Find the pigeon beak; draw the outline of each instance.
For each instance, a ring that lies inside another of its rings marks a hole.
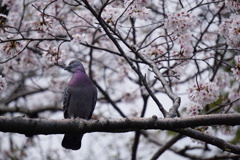
[[[67,66],[63,69],[69,71],[70,71],[71,67],[69,66]]]

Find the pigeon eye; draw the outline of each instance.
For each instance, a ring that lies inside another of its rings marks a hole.
[[[71,65],[75,63],[75,61],[72,61],[68,64]]]

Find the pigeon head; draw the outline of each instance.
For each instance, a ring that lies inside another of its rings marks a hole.
[[[68,72],[75,73],[77,71],[81,71],[85,73],[85,70],[82,64],[79,60],[74,60],[70,62],[68,66],[65,67],[65,70],[70,71]]]

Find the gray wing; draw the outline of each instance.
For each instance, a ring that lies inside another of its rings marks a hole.
[[[92,88],[93,93],[91,94],[93,94],[92,101],[92,111],[88,118],[89,120],[92,116],[93,112],[94,111],[97,100],[97,90],[94,84],[93,86],[93,90]]]
[[[95,86],[93,85],[89,86],[85,86],[77,87],[68,86],[66,92],[65,90],[64,117],[69,118],[80,118],[87,119],[91,118],[93,111],[94,110],[97,98],[97,91]]]
[[[64,99],[63,104],[64,118],[68,118],[69,117],[68,114],[68,110],[69,104],[71,97],[71,95],[68,91],[68,87],[66,87],[64,91]]]

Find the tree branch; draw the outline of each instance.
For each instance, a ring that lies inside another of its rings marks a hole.
[[[24,134],[29,133],[29,129],[32,134],[61,134],[68,133],[91,132],[123,132],[152,129],[171,130],[179,128],[195,127],[200,126],[223,125],[229,125],[233,126],[236,125],[240,125],[240,114],[210,114],[208,115],[202,115],[189,117],[179,118],[158,118],[154,116],[150,118],[129,118],[111,119],[95,120],[73,119],[58,120],[46,119],[35,119],[20,117],[15,117],[13,118],[1,116],[0,119],[0,131],[5,132],[12,132]]]
[[[94,120],[72,119],[60,120],[38,119],[34,119],[18,117],[14,118],[4,117],[0,117],[0,131],[5,132],[11,132],[23,134],[27,135],[44,134],[46,135],[51,134],[78,133],[87,132],[110,132],[115,133],[152,129],[171,130],[193,138],[201,140],[208,143],[216,146],[226,151],[240,154],[240,147],[229,143],[219,138],[211,136],[187,127],[205,126],[212,125],[240,125],[240,114],[223,114],[221,115],[213,114],[211,115],[203,115],[191,117],[179,118],[157,118],[155,115],[151,118],[130,118],[114,119]]]

